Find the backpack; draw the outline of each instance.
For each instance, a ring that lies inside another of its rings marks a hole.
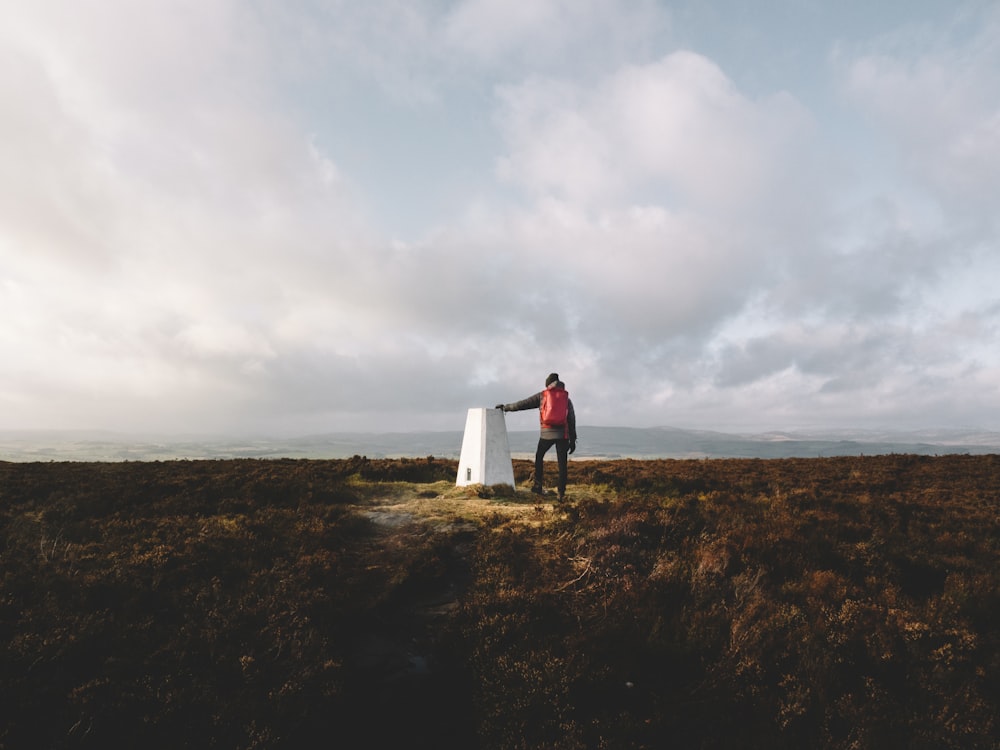
[[[547,388],[542,393],[540,408],[540,420],[543,427],[559,427],[567,424],[569,395],[565,388]]]

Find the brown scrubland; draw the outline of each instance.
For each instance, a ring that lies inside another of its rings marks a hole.
[[[240,460],[116,463],[0,463],[0,748],[682,748],[998,748],[1000,710],[1000,456],[883,456],[841,458],[571,461],[567,503],[529,494],[532,464],[515,460],[517,487],[454,487],[456,461],[444,459]]]

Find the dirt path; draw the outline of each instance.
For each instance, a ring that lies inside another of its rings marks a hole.
[[[403,546],[436,545],[439,555],[432,573],[417,573],[387,603],[365,632],[351,645],[348,666],[356,678],[360,697],[386,709],[396,727],[372,728],[373,732],[385,731],[385,736],[370,738],[376,747],[384,739],[387,746],[400,738],[399,727],[408,727],[406,737],[421,737],[427,748],[474,746],[472,693],[466,664],[456,661],[453,642],[455,617],[460,614],[461,599],[472,580],[472,568],[477,536],[487,519],[498,516],[515,523],[540,524],[555,517],[553,505],[526,491],[501,491],[501,495],[481,487],[456,487],[451,482],[440,482],[431,484],[377,483],[366,485],[366,496],[355,508],[358,514],[373,521],[378,532],[373,542],[388,551]]]

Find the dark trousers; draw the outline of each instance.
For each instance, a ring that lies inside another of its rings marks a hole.
[[[535,472],[534,487],[541,490],[543,486],[543,460],[545,455],[552,446],[556,447],[558,466],[558,492],[560,496],[565,494],[567,479],[567,468],[569,439],[553,439],[539,438],[535,459]]]

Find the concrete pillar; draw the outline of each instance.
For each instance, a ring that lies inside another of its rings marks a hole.
[[[507,484],[513,487],[515,484],[504,416],[504,412],[498,409],[470,408],[468,412],[458,470],[456,486]]]

